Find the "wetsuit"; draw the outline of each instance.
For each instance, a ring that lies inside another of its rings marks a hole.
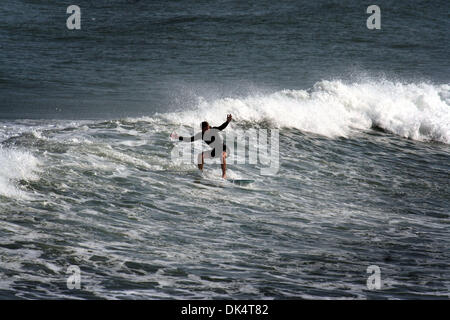
[[[212,128],[203,132],[200,132],[189,138],[184,137],[180,136],[179,139],[181,141],[191,142],[202,139],[205,143],[209,145],[213,143],[218,144],[223,146],[222,151],[227,152],[227,147],[219,133],[213,131],[214,129],[220,131],[224,130],[228,125],[230,121],[227,121],[218,127],[210,127]],[[216,155],[215,148],[214,148],[210,151],[210,157],[214,158]],[[216,142],[215,142],[216,137],[218,141]]]

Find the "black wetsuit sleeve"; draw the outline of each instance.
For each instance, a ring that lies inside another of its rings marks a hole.
[[[197,133],[196,135],[189,137],[191,138],[179,136],[179,141],[188,142],[193,142],[197,140],[201,139],[201,133]]]
[[[220,131],[224,130],[228,125],[229,123],[229,121],[224,122],[222,125],[221,125],[218,127],[213,127],[214,129],[218,129]]]
[[[187,142],[191,141],[189,142],[193,142],[195,138],[195,136],[190,137],[190,138],[179,136],[179,141]]]

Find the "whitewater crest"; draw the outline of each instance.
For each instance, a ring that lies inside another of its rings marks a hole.
[[[323,135],[329,137],[348,137],[355,129],[364,130],[376,127],[386,131],[406,138],[423,141],[435,141],[450,144],[450,84],[436,85],[425,83],[404,83],[385,80],[356,82],[350,83],[340,80],[324,80],[316,83],[310,90],[283,90],[268,94],[252,94],[243,98],[225,98],[209,101],[199,98],[199,103],[195,109],[182,112],[164,114],[160,116],[173,123],[198,126],[199,121],[206,120],[218,125],[223,122],[224,115],[231,112],[235,120],[257,123],[269,123],[274,126],[296,128],[302,131]]]
[[[38,179],[39,161],[35,156],[28,152],[14,149],[0,147],[0,195],[15,198],[27,198],[26,194],[16,185],[19,180],[27,180],[29,181]]]

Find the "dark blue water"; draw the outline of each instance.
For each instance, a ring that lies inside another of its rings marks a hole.
[[[450,197],[450,115],[449,10],[448,1],[376,1],[381,10],[381,30],[366,29],[368,3],[349,1],[258,1],[250,4],[240,1],[76,1],[3,0],[0,9],[0,298],[79,298],[158,299],[162,298],[227,299],[295,298],[320,299],[448,299],[450,283],[449,227]],[[228,177],[255,180],[250,186],[236,186],[221,180],[218,162],[207,162],[202,177],[194,164],[174,161],[170,154],[179,144],[168,137],[174,130],[183,135],[195,132],[203,119],[219,126],[231,112],[234,119],[225,132],[235,134],[251,129],[279,130],[279,168],[274,176],[261,175],[261,163],[228,163]],[[66,29],[66,8],[74,3],[81,7],[81,30]],[[67,288],[67,268],[74,265],[81,269],[81,289]],[[366,284],[371,264],[381,269],[381,288],[371,291]]]
[[[448,61],[449,39],[448,3],[444,1],[379,1],[382,20],[381,30],[368,30],[366,26],[368,4],[351,1],[261,1],[251,4],[240,1],[198,1],[188,4],[178,1],[77,1],[82,13],[81,30],[67,30],[66,25],[66,9],[72,1],[6,1],[1,4],[0,28],[1,60],[0,76],[2,101],[0,110],[2,118],[114,118],[118,116],[145,115],[169,109],[186,108],[186,102],[193,95],[246,95],[251,90],[307,89],[322,79],[347,78],[360,75],[379,76],[410,81],[432,81],[438,83],[448,83],[450,71]]]

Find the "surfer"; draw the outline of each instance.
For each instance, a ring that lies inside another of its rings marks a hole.
[[[203,121],[201,124],[201,129],[202,131],[190,137],[185,137],[179,136],[175,133],[172,133],[171,137],[186,142],[193,142],[201,139],[209,145],[213,144],[212,145],[213,149],[199,154],[197,160],[199,170],[203,171],[204,161],[205,158],[217,158],[221,156],[222,178],[226,180],[226,167],[227,147],[222,138],[218,132],[224,130],[232,120],[232,115],[228,113],[226,122],[221,125],[217,127],[211,127],[207,121]],[[216,148],[222,149],[220,155],[220,151],[216,152]]]

